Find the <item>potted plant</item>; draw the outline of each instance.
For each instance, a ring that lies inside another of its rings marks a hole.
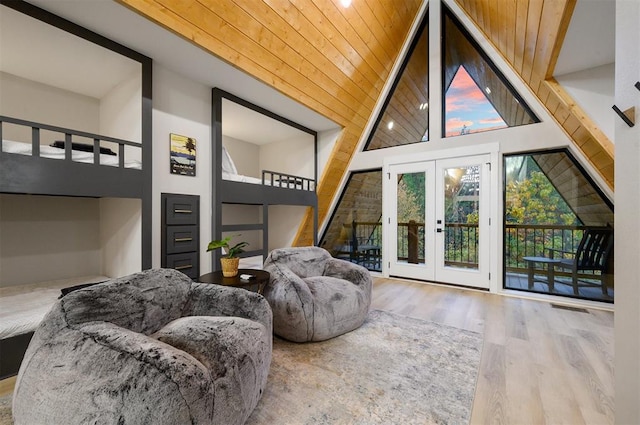
[[[215,249],[222,248],[226,251],[226,256],[220,258],[224,278],[225,277],[233,277],[237,275],[238,271],[239,259],[238,255],[244,252],[243,248],[249,245],[249,243],[244,241],[235,244],[231,247],[230,242],[233,236],[229,236],[223,239],[211,241],[208,245],[207,252],[211,251]]]

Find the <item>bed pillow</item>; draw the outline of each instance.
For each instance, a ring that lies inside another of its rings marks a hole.
[[[72,142],[72,150],[87,152],[93,152],[93,145],[87,144],[82,143]],[[116,156],[118,155],[109,148],[105,147],[100,147],[100,153],[108,155]],[[62,149],[66,148],[65,147],[65,141],[55,141],[49,146]]]
[[[222,148],[222,170],[230,174],[234,174],[237,175],[238,173],[234,163],[228,152],[224,146]]]

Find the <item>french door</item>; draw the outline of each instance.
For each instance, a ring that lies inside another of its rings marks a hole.
[[[389,217],[384,222],[391,237],[387,238],[389,256],[388,275],[489,289],[490,234],[489,230],[490,164],[490,154],[457,158],[390,165],[386,192],[390,199]]]

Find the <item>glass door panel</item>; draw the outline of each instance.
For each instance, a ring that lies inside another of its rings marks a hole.
[[[490,155],[477,156],[404,164],[390,165],[386,193],[390,194],[389,218],[382,224],[389,227],[388,235],[392,235],[387,242],[387,250],[390,254],[388,265],[389,275],[394,276],[484,288],[489,288],[489,199]],[[484,239],[479,235],[488,235]]]
[[[489,226],[489,168],[490,157],[486,155],[442,160],[437,161],[436,170],[437,179],[436,186],[436,257],[435,272],[437,281],[484,288],[489,288],[489,266],[488,262],[490,246],[488,226]],[[481,235],[487,235],[482,239]]]
[[[415,173],[406,173],[397,175],[397,260],[400,262],[406,262],[412,264],[425,264],[425,234],[424,230],[425,224],[425,172],[417,172]]]
[[[434,162],[406,164],[390,167],[388,186],[393,205],[388,222],[390,239],[388,250],[391,254],[389,264],[390,275],[425,280],[433,280],[433,204],[434,168]]]
[[[444,263],[445,267],[472,269],[478,269],[478,243],[479,231],[478,227],[480,196],[480,168],[477,164],[465,167],[444,168],[443,172],[444,216],[444,236],[442,249],[444,250]]]

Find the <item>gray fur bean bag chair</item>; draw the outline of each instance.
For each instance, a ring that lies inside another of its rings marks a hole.
[[[264,269],[270,273],[270,282],[265,288],[263,294],[273,309],[274,334],[291,341],[298,342],[325,340],[358,328],[364,322],[369,310],[371,299],[372,281],[369,271],[363,267],[346,261],[333,258],[325,249],[315,247],[277,249],[270,252],[264,264]]]
[[[13,412],[15,425],[62,424],[172,424],[243,424],[258,402],[266,385],[272,351],[272,316],[269,306],[262,296],[242,289],[193,282],[182,273],[168,269],[157,269],[134,274],[70,293],[56,303],[37,329],[22,362],[14,391]]]

